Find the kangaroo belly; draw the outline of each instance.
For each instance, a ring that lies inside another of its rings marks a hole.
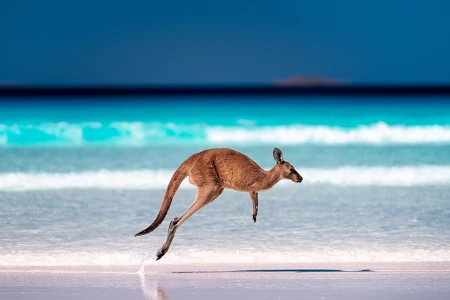
[[[224,187],[239,191],[247,192],[253,190],[252,188],[254,184],[258,179],[257,173],[247,170],[247,172],[242,172],[242,170],[238,169],[237,172],[230,172],[222,173],[223,183]]]
[[[248,186],[244,184],[240,184],[233,182],[226,182],[225,180],[223,187],[226,188],[244,192],[249,191],[249,187]]]

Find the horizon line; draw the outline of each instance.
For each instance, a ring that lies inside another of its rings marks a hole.
[[[257,97],[280,96],[324,96],[328,97],[343,96],[378,96],[382,95],[401,96],[450,96],[450,84],[360,84],[350,83],[336,84],[331,84],[172,84],[83,84],[61,85],[29,85],[25,84],[9,85],[0,85],[0,98],[73,97],[120,97],[129,96],[133,97],[194,96],[246,96]]]

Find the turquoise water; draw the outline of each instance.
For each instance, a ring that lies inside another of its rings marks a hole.
[[[275,143],[292,145],[308,143],[317,144],[347,144],[450,143],[450,106],[447,101],[428,99],[397,100],[393,99],[372,99],[357,101],[324,100],[315,98],[300,100],[290,99],[233,99],[232,103],[224,99],[182,99],[168,100],[163,98],[155,101],[128,100],[120,101],[82,101],[58,102],[37,100],[24,106],[20,103],[8,102],[2,103],[0,113],[0,146],[60,146],[121,145],[133,146],[174,144],[193,145],[201,143],[206,146],[220,144],[270,144]]]
[[[260,211],[256,224],[251,220],[251,203],[246,193],[226,191],[216,201],[199,211],[179,229],[170,250],[159,263],[211,262],[362,261],[450,261],[450,99],[440,98],[365,99],[277,98],[266,97],[262,99],[202,99],[164,98],[148,101],[132,99],[92,101],[88,99],[19,101],[0,102],[0,226],[0,265],[98,265],[155,263],[150,259],[164,242],[169,221],[183,212],[195,197],[195,188],[186,181],[182,183],[166,219],[158,229],[146,236],[135,238],[134,234],[148,226],[156,215],[170,176],[182,161],[195,152],[214,147],[230,147],[245,153],[266,169],[273,166],[272,150],[275,146],[283,150],[284,158],[293,164],[305,179],[300,185],[283,181],[271,190],[260,195]]]

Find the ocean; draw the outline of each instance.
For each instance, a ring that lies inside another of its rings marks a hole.
[[[261,99],[192,98],[128,99],[70,99],[22,101],[11,99],[0,102],[0,266],[96,266],[187,263],[320,262],[357,262],[450,261],[450,98],[299,98],[265,97]],[[252,206],[248,193],[227,190],[212,203],[198,211],[179,228],[168,253],[156,263],[152,258],[165,241],[170,220],[181,215],[194,199],[196,189],[185,180],[175,196],[166,219],[154,232],[137,238],[133,235],[148,226],[157,215],[167,185],[174,170],[193,153],[213,147],[228,147],[243,152],[266,170],[275,165],[271,152],[276,146],[283,151],[284,159],[293,164],[304,179],[301,184],[283,181],[270,190],[259,194],[259,214],[255,224],[252,219]]]

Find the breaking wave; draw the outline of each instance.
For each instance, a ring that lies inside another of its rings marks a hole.
[[[307,249],[294,251],[277,249],[261,251],[247,250],[235,251],[220,250],[184,249],[180,251],[172,251],[167,254],[165,259],[157,262],[159,264],[214,263],[260,263],[275,262],[280,263],[291,262],[395,262],[450,261],[450,253],[449,249],[430,249],[426,246],[422,249],[362,249],[353,248],[348,250],[340,249],[325,249],[319,250]],[[139,267],[143,261],[147,265],[152,265],[156,263],[150,253],[138,253],[134,251],[111,252],[107,251],[71,251],[57,250],[37,252],[24,250],[11,253],[0,254],[0,266],[4,267],[11,266],[134,266]]]
[[[166,189],[174,170],[159,170],[104,170],[68,173],[6,173],[0,174],[0,190],[7,191],[15,191],[61,189],[87,189],[91,188],[100,189]],[[450,184],[450,166],[429,166],[382,167],[341,167],[333,169],[319,169],[307,168],[299,170],[304,179],[302,184],[330,184],[356,186],[361,185],[396,186],[435,185],[445,185]],[[193,188],[186,178],[179,188]],[[284,184],[288,181],[281,181],[280,184]]]
[[[389,125],[383,122],[349,128],[320,125],[303,125],[299,124],[264,126],[260,126],[250,122],[240,122],[236,125],[224,126],[216,126],[201,124],[184,124],[149,122],[121,122],[103,123],[99,122],[79,123],[72,123],[61,122],[57,123],[0,125],[0,145],[5,146],[59,145],[64,146],[109,145],[146,145],[174,143],[189,144],[198,143],[219,144],[223,143],[248,145],[275,143],[289,145],[305,144],[309,143],[316,144],[407,144],[434,143],[450,143],[450,125],[433,125],[419,126]]]

